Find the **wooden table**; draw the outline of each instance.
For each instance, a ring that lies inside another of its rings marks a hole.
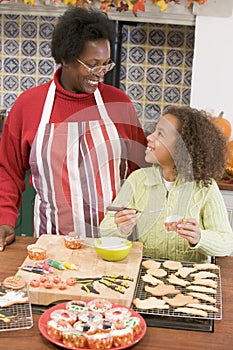
[[[178,330],[153,327],[148,327],[146,334],[142,340],[130,349],[145,350],[195,350],[199,349],[212,350],[229,350],[233,349],[233,256],[230,257],[218,258],[216,263],[221,266],[223,306],[223,320],[214,322],[214,333],[210,333],[195,331]],[[37,326],[40,315],[34,314],[33,316],[34,326],[28,330],[0,332],[0,349],[24,350],[27,349],[39,350],[54,349],[62,349],[47,341],[40,333]],[[10,275],[14,275],[21,264],[24,260],[27,254],[26,245],[36,242],[34,238],[24,237],[17,236],[15,243],[7,247],[5,251],[0,253],[0,272],[1,280]]]

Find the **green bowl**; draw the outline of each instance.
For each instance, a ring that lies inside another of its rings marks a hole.
[[[112,261],[119,261],[124,259],[129,253],[132,247],[132,242],[129,241],[129,240],[118,237],[101,237],[103,238],[99,238],[94,241],[94,247],[97,253],[103,260]]]

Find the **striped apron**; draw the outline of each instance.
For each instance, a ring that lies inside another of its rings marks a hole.
[[[63,123],[49,123],[55,95],[56,83],[52,82],[48,91],[39,127],[31,148],[30,161],[33,183],[36,190],[34,213],[34,234],[37,238],[42,234],[67,234],[72,231],[77,232],[82,237],[98,237],[98,226],[104,215],[107,205],[112,202],[121,185],[121,181],[127,174],[127,161],[122,161],[122,157],[125,147],[114,124],[109,117],[98,88],[94,94],[95,99],[101,119],[92,121],[71,122],[67,121]]]

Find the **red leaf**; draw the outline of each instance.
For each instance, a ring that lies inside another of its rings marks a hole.
[[[146,0],[138,0],[133,6],[133,7],[132,11],[134,15],[137,15],[137,11],[140,10],[144,12],[145,10],[144,2],[145,4]]]

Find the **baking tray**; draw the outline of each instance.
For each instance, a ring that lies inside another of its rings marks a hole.
[[[216,300],[215,306],[219,309],[218,313],[208,312],[208,316],[204,318],[199,316],[194,316],[176,312],[174,308],[170,306],[169,309],[161,310],[163,309],[152,309],[144,310],[138,309],[133,303],[131,308],[143,316],[148,326],[156,326],[164,328],[171,328],[189,330],[193,330],[207,332],[214,332],[214,320],[222,320],[222,302],[221,281],[220,268],[218,265],[218,270],[208,270],[218,275],[216,279],[217,283],[216,295],[212,295]],[[142,280],[142,276],[146,274],[147,269],[141,265],[136,286],[134,297],[135,298],[145,299],[152,296],[151,293],[145,291],[145,285],[150,285]],[[172,273],[177,272],[163,267],[167,272],[167,276],[163,278],[159,278],[165,283],[168,284],[167,277]],[[186,295],[187,291],[185,287],[177,286],[176,284],[175,288],[180,290],[182,294]],[[182,262],[183,267],[192,267],[193,263],[186,262]],[[158,259],[154,260],[162,263],[166,260],[164,259]],[[188,281],[194,280],[189,276],[188,276],[184,279]],[[148,257],[143,257],[142,262],[149,259]],[[208,304],[207,302],[202,301],[200,302]]]
[[[0,315],[3,314],[7,314],[6,318],[7,317],[9,317],[9,322],[4,322],[2,317],[0,317],[0,332],[3,331],[13,331],[17,330],[28,329],[32,327],[33,323],[32,310],[29,297],[28,288],[27,283],[26,286],[18,291],[23,292],[24,292],[25,296],[27,296],[29,301],[25,303],[20,304],[16,304],[6,307],[0,307]],[[1,292],[6,291],[11,291],[13,290],[9,288],[5,288],[1,282],[0,284],[0,288]]]

